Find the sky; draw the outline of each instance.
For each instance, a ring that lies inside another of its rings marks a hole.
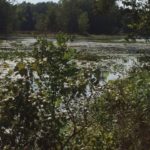
[[[60,0],[15,0],[19,3],[20,3],[24,1],[32,3],[45,2],[49,1],[58,2]]]
[[[48,2],[49,1],[58,2],[60,0],[16,0],[16,2],[21,3],[24,1],[32,3],[35,3],[33,4],[40,2]],[[121,5],[121,2],[119,2],[119,5]],[[143,0],[144,3],[146,0]]]

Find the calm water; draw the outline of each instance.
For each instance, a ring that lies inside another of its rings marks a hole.
[[[139,53],[146,49],[148,55],[150,48],[150,44],[147,44],[143,42],[141,43],[104,43],[88,41],[75,41],[72,43],[68,43],[68,46],[70,46],[77,49],[78,51],[82,51],[84,53],[82,54],[87,53],[92,55],[92,57],[97,56],[102,56],[98,58],[100,59],[95,61],[94,61],[82,60],[76,60],[78,67],[88,69],[88,68],[92,68],[96,70],[98,72],[99,84],[103,84],[111,80],[117,80],[115,79],[126,77],[128,72],[134,67],[141,65],[146,62],[141,62],[141,58],[143,54]],[[1,40],[0,45],[0,47],[4,47],[13,48],[17,47],[19,49],[30,50],[36,41],[36,39],[32,37],[20,38],[13,37],[11,38]],[[14,68],[16,63],[15,61],[5,60],[0,60],[0,78],[2,79],[8,73],[9,69],[13,69]],[[56,42],[55,39],[47,39],[50,41]],[[93,78],[95,78],[94,75],[93,73]]]

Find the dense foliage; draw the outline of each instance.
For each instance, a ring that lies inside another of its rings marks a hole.
[[[76,58],[76,54],[75,50],[68,48],[66,42],[70,38],[59,35],[55,44],[44,39],[39,38],[35,46],[33,53],[27,56],[29,58],[21,57],[16,59],[16,64],[14,68],[9,70],[7,75],[0,82],[0,149],[5,150],[15,149],[18,150],[23,149],[44,150],[74,149],[78,150],[83,149],[122,150],[131,149],[138,150],[144,150],[149,148],[150,122],[150,105],[149,101],[150,95],[150,79],[149,56],[145,63],[146,57],[141,58],[140,61],[144,62],[142,67],[133,69],[129,74],[127,78],[109,82],[103,87],[96,89],[99,78],[99,74],[98,70],[90,69],[84,70],[77,66],[74,60]],[[8,67],[7,62],[4,67]]]
[[[146,37],[148,37],[150,32],[149,25],[149,10],[150,6],[149,5],[149,1],[122,0],[61,0],[57,3],[52,2],[42,3],[33,4],[24,2],[20,4],[12,4],[13,1],[1,0],[0,3],[0,32],[3,33],[14,31],[26,31],[32,32],[30,31],[46,32],[55,33],[61,31],[69,33],[76,33],[85,34],[89,33],[96,34],[107,34],[126,33],[130,33],[130,37],[134,38],[132,37],[139,35]],[[122,4],[118,2],[122,2]]]
[[[15,54],[19,55],[15,60],[15,67],[10,69],[6,75],[0,81],[0,149],[5,150],[18,150],[23,149],[44,150],[71,149],[76,150],[85,149],[89,150],[93,149],[98,150],[147,150],[150,146],[150,64],[149,56],[140,57],[140,61],[144,62],[142,67],[134,68],[131,70],[126,78],[108,82],[102,88],[97,88],[99,81],[99,72],[93,68],[86,70],[80,68],[76,63],[75,58],[77,57],[74,49],[68,48],[66,43],[70,38],[59,34],[56,43],[49,42],[45,39],[41,38],[38,39],[33,52],[27,55],[28,58],[22,57],[26,52],[16,53],[11,56],[1,53],[1,57],[10,57],[12,60]],[[58,4],[52,3],[42,3],[34,5],[28,3],[24,3],[14,6],[4,0],[0,0],[0,5],[0,20],[0,30],[6,32],[14,28],[18,30],[29,31],[35,30],[42,31],[48,31],[55,32],[61,30],[68,32],[79,32],[85,35],[87,32],[96,33],[112,33],[117,30],[113,27],[115,19],[114,14],[118,15],[123,15],[125,30],[130,32],[132,38],[138,35],[149,36],[149,3],[141,4],[134,0],[124,0],[124,9],[120,9],[116,6],[115,1],[106,0],[96,1],[89,0],[83,1],[61,0]],[[17,19],[16,23],[8,19],[11,15]],[[6,11],[6,8],[15,10],[15,14]],[[8,68],[7,62],[3,67]],[[111,27],[106,25],[112,23]]]
[[[14,23],[14,20],[13,19],[15,15],[14,13],[15,13],[13,9],[15,8],[7,1],[5,0],[0,0],[0,33],[4,33],[12,31]]]
[[[147,39],[149,38],[150,32],[150,1],[148,0],[142,1],[144,0],[123,0],[123,2],[125,9],[127,17],[128,15],[128,20],[124,19],[124,21],[127,26],[127,28],[130,34],[129,33],[129,38],[134,38],[134,39],[138,37],[139,36],[143,37]]]
[[[15,68],[10,70],[3,80],[0,83],[0,149],[49,149],[61,149],[82,146],[80,142],[79,142],[91,121],[87,121],[90,116],[87,109],[91,100],[87,98],[86,87],[90,82],[89,78],[85,78],[86,74],[79,68],[78,68],[73,60],[75,51],[66,46],[66,42],[69,38],[62,35],[57,36],[57,45],[40,38],[37,42],[33,54],[31,58],[23,58],[17,60]],[[6,63],[5,67],[9,66]],[[89,71],[87,76],[90,76]]]
[[[118,150],[142,150],[149,149],[150,145],[149,141],[150,139],[150,100],[149,102],[150,96],[150,73],[148,68],[146,66],[146,69],[142,68],[133,70],[127,79],[122,79],[108,84],[106,89],[104,90],[104,94],[95,102],[95,106],[92,108],[94,113],[95,113],[94,117],[96,120],[97,127],[100,132],[96,135],[97,139],[96,143],[101,149]]]
[[[24,2],[20,4],[12,4],[5,0],[1,0],[0,5],[0,32],[21,31],[30,31],[48,32],[55,33],[61,31],[71,33],[79,33],[84,34],[88,33],[99,34],[112,34],[122,32],[124,32],[125,27],[124,27],[122,18],[128,17],[124,9],[119,8],[118,3],[117,5],[117,0],[65,0],[61,0],[57,3],[50,2],[33,4]]]

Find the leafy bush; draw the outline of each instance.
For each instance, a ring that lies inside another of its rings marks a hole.
[[[45,150],[69,149],[78,150],[83,149],[92,150],[147,150],[150,146],[150,100],[150,69],[148,65],[149,59],[142,68],[134,69],[130,73],[128,78],[110,82],[106,85],[97,93],[97,85],[99,82],[99,70],[91,69],[83,70],[77,66],[74,60],[76,54],[75,50],[67,47],[66,43],[69,39],[68,37],[61,34],[57,36],[57,41],[55,44],[42,38],[38,39],[33,52],[29,58],[25,59],[20,55],[21,59],[17,59],[16,65],[14,69],[9,71],[3,80],[0,80],[0,149],[8,150],[13,149],[18,150],[22,149]],[[146,61],[143,58],[139,61]],[[6,63],[4,67],[8,67]],[[95,92],[98,96],[94,94]]]
[[[95,103],[94,107],[92,107],[96,124],[101,128],[98,128],[99,132],[97,136],[96,144],[102,149],[117,150],[144,150],[149,149],[150,145],[149,141],[150,139],[150,82],[150,74],[149,70],[143,68],[138,70],[136,68],[127,79],[122,79],[109,83],[105,89],[102,95]]]
[[[26,62],[22,59],[18,61],[14,70],[9,72],[5,79],[1,82],[0,89],[0,149],[39,149],[43,150],[48,149],[61,149],[68,148],[70,149],[74,146],[81,146],[80,138],[84,136],[84,133],[90,122],[86,121],[89,115],[87,108],[89,103],[89,99],[86,99],[86,92],[85,90],[89,80],[85,78],[86,74],[78,68],[73,60],[75,54],[75,50],[68,48],[66,44],[69,38],[60,34],[57,38],[57,43],[55,44],[39,37],[34,49],[33,56]]]

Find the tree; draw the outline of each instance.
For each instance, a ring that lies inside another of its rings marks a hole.
[[[90,80],[85,78],[89,73],[86,74],[78,68],[73,60],[75,52],[73,49],[68,48],[65,42],[68,41],[68,37],[61,35],[57,36],[57,45],[40,38],[36,43],[33,55],[33,61],[26,63],[23,59],[17,63],[13,71],[10,71],[4,80],[0,84],[0,149],[41,149],[39,150],[51,149],[55,150],[60,149],[82,148],[83,146],[81,142],[83,137],[87,130],[87,127],[90,126],[91,122],[87,120],[90,115],[87,109],[89,106],[89,99],[86,99],[86,86],[89,84]],[[14,76],[18,75],[18,78],[12,79],[12,76]]]
[[[48,19],[48,30],[52,32],[57,32],[58,30],[59,21],[58,18],[58,11],[59,9],[58,4],[52,3],[50,3],[47,11]]]
[[[126,7],[123,9],[128,10],[129,14],[128,12],[129,19],[127,20],[128,22],[126,23],[129,29],[130,29],[129,38],[134,38],[134,39],[138,36],[143,36],[144,38],[148,38],[149,34],[150,34],[150,30],[149,26],[150,24],[149,20],[150,16],[149,14],[150,10],[150,6],[149,1],[143,1],[127,0],[123,0],[124,7]]]
[[[18,27],[20,30],[25,31],[33,31],[35,26],[35,19],[33,9],[33,5],[29,3],[23,2],[23,3],[16,7],[17,11],[16,9],[17,16],[18,22],[17,20]]]
[[[98,13],[104,14],[109,12],[113,10],[114,8],[115,6],[116,8],[116,0],[99,0],[95,1],[95,8],[96,10],[94,11],[100,12]]]
[[[78,20],[79,32],[82,34],[86,34],[88,30],[89,26],[89,21],[88,14],[86,12],[82,12],[84,13],[80,13],[82,14],[80,15]]]
[[[38,14],[36,18],[36,21],[35,28],[37,31],[44,32],[48,31],[48,19],[46,15],[44,14]]]
[[[62,32],[63,31],[70,33],[77,33],[78,31],[78,22],[79,10],[77,0],[72,0],[64,1],[66,0],[61,0],[59,3],[60,10],[58,16],[59,28]]]
[[[13,7],[9,2],[5,0],[1,0],[0,3],[0,32],[3,33],[11,32],[13,30],[14,20],[13,21],[14,17],[14,14]]]
[[[116,32],[120,29],[119,10],[119,9],[116,3],[116,0],[98,0],[93,2],[92,16],[90,18],[90,32],[98,34],[102,33],[105,34],[112,34]]]

